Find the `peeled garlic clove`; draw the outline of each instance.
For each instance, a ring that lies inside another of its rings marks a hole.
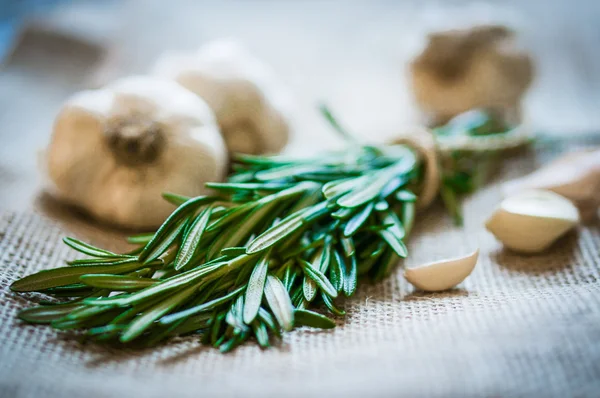
[[[575,226],[579,221],[578,209],[567,199],[551,191],[533,190],[521,193],[503,200],[498,208],[486,222],[486,228],[507,247],[515,251],[526,253],[536,253],[545,250],[557,239]]]
[[[196,53],[186,54],[166,54],[159,59],[153,69],[153,74],[174,80],[206,101],[214,111],[229,150],[233,152],[256,154],[279,152],[288,141],[290,120],[291,96],[285,87],[277,81],[272,70],[251,54],[237,42],[230,40],[217,40],[202,47]]]
[[[136,229],[157,227],[175,208],[161,197],[161,192],[172,192],[188,196],[196,196],[207,192],[204,186],[206,182],[223,180],[227,167],[227,152],[213,113],[207,104],[195,95],[174,82],[145,76],[135,76],[119,80],[101,89],[81,92],[70,98],[62,108],[55,121],[51,141],[44,157],[50,192],[60,199],[83,208],[94,217],[109,223]]]
[[[596,149],[570,153],[563,156],[543,167],[528,175],[506,183],[502,187],[505,196],[509,196],[525,190],[536,189],[542,189],[552,191],[570,200],[578,207],[582,219],[589,220],[595,217],[597,209],[600,205],[600,150]]]
[[[414,127],[406,129],[390,140],[389,144],[405,144],[414,149],[422,159],[425,165],[424,178],[421,189],[418,195],[418,199],[417,204],[419,208],[425,208],[429,206],[437,196],[440,186],[440,176],[438,154],[435,139],[431,131],[421,127]]]
[[[447,290],[452,288],[459,284],[471,274],[477,262],[479,250],[477,250],[472,253],[464,257],[439,261],[434,262],[416,267],[406,269],[404,273],[405,277],[411,284],[420,289],[433,292]]]

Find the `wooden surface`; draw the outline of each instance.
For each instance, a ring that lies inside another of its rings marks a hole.
[[[144,73],[159,54],[168,50],[194,49],[209,40],[222,37],[236,37],[272,66],[292,89],[297,99],[296,132],[288,151],[306,153],[334,145],[335,138],[314,110],[317,101],[327,101],[344,124],[369,139],[381,140],[406,125],[416,123],[415,113],[407,86],[404,66],[419,50],[427,31],[477,23],[502,22],[515,27],[535,56],[538,76],[526,102],[526,116],[538,130],[558,134],[596,131],[600,125],[600,58],[597,50],[600,43],[600,3],[592,1],[566,2],[492,2],[488,3],[412,1],[236,1],[208,2],[184,0],[166,2],[159,0],[131,0],[126,2],[80,2],[68,3],[36,20],[37,31],[27,33],[0,71],[0,188],[1,208],[19,209],[29,206],[38,193],[41,179],[36,167],[37,152],[48,140],[53,118],[63,101],[73,92],[131,73]],[[59,38],[43,33],[58,26],[68,36]],[[84,43],[69,39],[68,34],[86,39]]]

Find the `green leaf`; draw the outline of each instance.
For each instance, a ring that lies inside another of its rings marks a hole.
[[[340,241],[342,245],[344,253],[347,258],[353,256],[355,252],[355,248],[353,240],[351,237],[341,237]]]
[[[72,248],[84,254],[94,257],[118,257],[121,255],[102,249],[96,247],[73,238],[66,237],[63,238],[63,242]]]
[[[332,284],[337,292],[341,292],[343,288],[344,282],[345,267],[345,263],[344,259],[342,255],[339,251],[335,250],[333,252],[333,260],[330,269],[330,280]]]
[[[349,220],[345,226],[343,236],[348,237],[353,236],[369,217],[374,207],[373,202],[370,202],[361,210]]]
[[[387,229],[390,232],[399,240],[403,240],[406,235],[406,233],[402,224],[395,213],[391,211],[387,211],[383,220],[383,224],[390,225]]]
[[[341,208],[330,215],[333,217],[339,219],[346,219],[350,217],[356,212],[356,208]]]
[[[72,260],[67,262],[68,265],[74,267],[84,267],[104,265],[105,266],[119,265],[133,261],[137,261],[137,257],[127,256],[123,257],[119,257],[109,258],[110,257],[102,258],[88,258]]]
[[[382,257],[378,263],[376,268],[373,268],[371,272],[373,281],[380,281],[389,274],[393,266],[397,264],[400,258],[392,251],[388,251]]]
[[[343,316],[347,313],[345,311],[340,309],[335,306],[332,299],[326,294],[322,292],[322,297],[323,301],[328,309],[335,315],[342,316]]]
[[[239,293],[243,291],[247,286],[243,286],[223,296],[208,302],[204,303],[198,305],[176,313],[171,314],[162,318],[159,322],[164,325],[172,323],[199,313],[211,310],[236,298]]]
[[[246,291],[245,298],[245,303],[243,311],[243,319],[244,323],[249,324],[255,319],[258,313],[263,295],[268,270],[269,262],[269,256],[267,252],[257,263],[250,277]]]
[[[318,313],[308,310],[301,310],[297,309],[294,312],[295,321],[296,325],[300,325],[323,329],[330,329],[335,328],[336,325],[334,321],[327,317]]]
[[[403,224],[406,236],[408,236],[412,230],[414,220],[415,212],[415,206],[414,202],[404,202],[402,206],[402,224]]]
[[[244,296],[240,295],[232,305],[226,315],[225,321],[231,326],[238,330],[245,331],[248,329],[243,320]]]
[[[133,271],[147,266],[133,259],[125,261],[119,265],[97,266],[75,267],[63,267],[41,271],[35,274],[30,275],[14,282],[10,287],[11,290],[17,292],[27,292],[38,291],[55,287],[70,285],[79,282],[79,278],[83,275],[88,274],[119,274]]]
[[[279,191],[293,186],[289,183],[272,183],[274,182],[266,183],[234,183],[228,182],[224,183],[214,182],[209,182],[204,185],[208,188],[229,191],[254,191],[258,190],[263,191]]]
[[[201,206],[216,200],[218,198],[201,196],[189,200],[180,206],[168,217],[155,234],[153,239],[148,243],[139,256],[140,261],[147,262],[157,258],[167,250],[183,231],[190,213],[195,211]]]
[[[334,298],[337,297],[337,292],[331,283],[323,273],[319,270],[314,268],[308,261],[304,260],[300,260],[299,264],[300,264],[304,271],[306,275],[316,283],[319,288],[320,288],[330,296]]]
[[[322,273],[325,274],[329,267],[331,260],[332,254],[332,250],[331,243],[327,243],[324,247],[317,251],[314,256],[312,262],[313,267],[317,269]]]
[[[268,274],[265,289],[265,295],[268,304],[278,322],[285,331],[288,331],[292,329],[294,324],[294,316],[293,307],[290,298],[281,281],[274,276]]]
[[[277,200],[272,200],[272,201],[256,208],[242,220],[238,226],[229,233],[221,235],[210,248],[209,253],[209,258],[211,258],[219,252],[222,248],[240,246],[248,237],[264,220],[274,216],[273,210],[277,204]]]
[[[388,210],[389,208],[389,204],[384,200],[380,200],[375,204],[375,208],[374,209],[379,212],[383,212]]]
[[[154,236],[155,232],[150,232],[152,233],[144,233],[131,236],[127,237],[127,242],[132,244],[141,245],[145,245],[151,241]]]
[[[174,268],[178,270],[186,266],[197,252],[204,232],[206,228],[211,215],[211,207],[206,207],[196,218],[191,225],[182,242],[176,256],[174,264]]]
[[[415,194],[408,190],[401,190],[396,192],[395,196],[398,201],[405,202],[416,202],[417,198]]]
[[[383,238],[397,255],[403,258],[407,256],[408,252],[407,248],[401,240],[396,237],[393,233],[388,230],[382,230],[377,232],[379,236]]]
[[[398,180],[401,175],[411,172],[414,168],[416,163],[416,157],[412,151],[408,148],[396,147],[402,156],[396,163],[384,169],[379,170],[372,178],[370,182],[347,193],[337,200],[337,204],[343,207],[357,207],[365,203],[374,199],[379,196],[389,183]]]
[[[361,188],[369,182],[372,175],[368,174],[363,176],[337,180],[332,181],[325,184],[322,188],[322,192],[326,199],[332,199],[338,196],[349,192],[355,189]]]
[[[268,311],[261,307],[258,313],[258,317],[275,335],[280,337],[281,335],[280,330],[275,321],[271,315]]]
[[[88,274],[80,276],[79,280],[85,284],[93,287],[113,290],[114,291],[122,291],[139,290],[151,286],[159,281],[155,279],[134,277],[130,276],[109,274]]]
[[[123,297],[118,296],[98,299],[88,299],[84,300],[86,304],[92,305],[109,306],[122,306],[131,305],[142,302],[152,297],[155,297],[169,293],[174,289],[183,287],[200,279],[216,272],[237,259],[226,261],[228,262],[215,260],[205,264],[203,267],[198,267],[192,270],[178,274],[137,292],[128,295]]]
[[[196,290],[198,286],[192,286],[172,295],[137,317],[130,323],[121,336],[119,340],[123,343],[126,343],[134,339],[140,335],[158,319],[179,305],[190,297]]]
[[[266,325],[263,323],[257,320],[255,320],[252,324],[252,328],[255,336],[259,344],[262,348],[267,348],[270,346],[269,342],[269,338]]]
[[[224,256],[231,257],[235,257],[246,254],[246,248],[244,247],[228,247],[221,250],[220,254]]]
[[[295,261],[294,259],[290,259],[285,263],[283,267],[284,269],[283,280],[282,282],[287,290],[289,291],[293,284],[295,280],[297,273],[296,275]]]
[[[357,141],[355,137],[349,133],[348,133],[346,129],[342,128],[327,106],[322,103],[319,107],[320,112],[338,134],[340,134],[347,142],[352,143],[356,143]]]
[[[356,256],[352,256],[348,259],[350,259],[350,263],[348,267],[344,276],[344,285],[343,290],[346,297],[353,295],[356,289],[357,285],[357,263]]]
[[[458,199],[456,193],[448,186],[443,183],[440,189],[440,193],[445,206],[448,212],[453,218],[455,225],[462,226],[463,220],[462,213]]]
[[[317,292],[317,287],[316,283],[312,279],[307,276],[305,276],[303,280],[303,293],[304,297],[308,302],[312,302],[316,296]]]
[[[150,262],[156,259],[166,252],[170,247],[181,235],[187,226],[189,218],[180,219],[172,229],[167,232],[162,236],[163,240],[158,240],[157,237],[159,235],[158,231],[154,239],[143,249],[139,256],[140,260],[146,263]]]
[[[257,202],[248,202],[226,210],[224,214],[209,225],[206,232],[210,232],[220,230],[225,226],[235,220],[241,217],[254,208],[260,204]]]
[[[181,195],[173,193],[166,192],[162,192],[162,197],[167,201],[174,205],[179,206],[183,204],[191,199],[191,197]]]
[[[281,222],[270,228],[252,241],[248,246],[247,253],[250,254],[257,253],[275,245],[275,244],[291,234],[301,227],[303,222],[303,215],[306,211],[299,211],[301,212],[294,213],[282,220]]]
[[[302,174],[307,173],[318,171],[322,167],[309,164],[301,164],[297,165],[293,164],[294,165],[286,165],[278,167],[270,168],[256,173],[255,178],[260,181],[278,180],[298,176]]]
[[[72,311],[83,307],[82,303],[72,303],[70,304],[62,304],[47,306],[40,306],[26,309],[19,312],[18,317],[22,320],[30,323],[41,324],[48,324],[54,321],[61,319],[67,315]]]
[[[371,182],[363,186],[356,188],[340,197],[336,202],[340,206],[348,208],[352,208],[360,206],[376,198],[387,182],[388,181],[380,176],[378,177],[373,177]]]

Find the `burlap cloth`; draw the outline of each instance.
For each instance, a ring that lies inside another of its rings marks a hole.
[[[530,171],[536,164],[553,156],[557,146],[509,162],[508,171],[465,202],[465,228],[455,228],[439,206],[419,215],[410,245],[409,265],[466,252],[476,246],[482,248],[479,262],[473,274],[455,291],[438,294],[416,293],[402,277],[400,268],[381,284],[362,284],[355,297],[344,302],[348,315],[337,320],[338,327],[330,331],[299,329],[286,335],[280,347],[264,351],[250,343],[225,356],[190,339],[183,339],[151,351],[124,351],[91,344],[82,345],[65,333],[58,333],[47,327],[21,324],[14,316],[35,297],[18,296],[8,291],[8,285],[17,278],[45,268],[55,267],[74,255],[59,240],[67,233],[110,246],[116,245],[115,234],[88,228],[86,222],[48,211],[4,212],[0,219],[0,396],[5,397],[117,397],[282,396],[456,397],[503,396],[600,396],[600,229],[598,223],[584,227],[562,239],[546,254],[526,258],[506,251],[483,229],[483,222],[499,200],[498,181]]]

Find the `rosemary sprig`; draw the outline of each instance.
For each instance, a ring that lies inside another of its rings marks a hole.
[[[480,188],[488,178],[492,168],[498,159],[498,153],[513,146],[517,146],[528,142],[528,137],[514,137],[515,126],[508,125],[498,116],[484,110],[471,110],[455,117],[447,124],[434,129],[433,132],[437,139],[443,143],[454,143],[453,148],[444,150],[440,152],[441,166],[441,181],[440,196],[447,210],[454,220],[456,225],[462,225],[463,219],[460,203],[460,197],[473,192]]]
[[[380,147],[364,146],[351,155],[338,153],[307,160],[238,156],[236,171],[227,183],[210,184],[217,194],[209,197],[186,198],[167,194],[169,200],[182,203],[155,233],[135,236],[130,241],[141,245],[136,255],[112,253],[68,237],[65,242],[88,257],[62,268],[39,272],[12,283],[12,290],[20,292],[39,291],[53,295],[67,292],[73,300],[69,304],[47,305],[23,311],[19,317],[30,322],[48,323],[57,328],[83,329],[89,339],[154,344],[176,335],[201,333],[204,341],[227,352],[253,336],[263,346],[269,346],[280,329],[289,330],[298,325],[328,328],[335,326],[333,321],[308,309],[322,306],[335,314],[343,313],[335,302],[340,294],[354,294],[359,276],[365,275],[377,280],[388,274],[393,264],[406,255],[404,226],[400,218],[412,224],[414,196],[409,192],[418,175],[419,162],[413,151],[406,146]],[[359,270],[357,258],[373,259]]]
[[[359,145],[344,131],[344,136],[353,141],[352,150],[306,159],[239,155],[228,182],[207,184],[215,191],[215,195],[190,198],[167,193],[164,198],[179,206],[156,232],[130,237],[129,242],[139,245],[139,249],[127,254],[113,253],[70,238],[64,242],[88,257],[69,262],[67,266],[30,275],[13,283],[11,289],[17,292],[41,292],[57,297],[70,297],[67,303],[44,305],[22,311],[18,316],[27,322],[49,324],[58,329],[80,329],[89,339],[153,346],[174,336],[200,334],[202,342],[228,352],[254,336],[261,347],[269,347],[284,332],[299,326],[331,328],[336,325],[331,319],[310,309],[320,308],[334,315],[344,315],[338,297],[353,295],[361,278],[383,279],[408,252],[404,243],[412,228],[416,196],[412,191],[419,183],[421,163],[411,148],[401,145],[376,147]],[[324,114],[342,132],[328,110],[323,109]],[[445,188],[457,192],[451,185],[445,184]]]

